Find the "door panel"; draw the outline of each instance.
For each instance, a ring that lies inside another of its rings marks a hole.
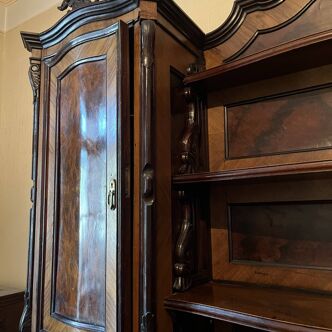
[[[129,118],[128,100],[124,100],[122,91],[129,91],[128,67],[129,57],[127,44],[129,43],[127,26],[122,22],[101,31],[81,37],[78,42],[72,42],[66,46],[53,58],[44,60],[48,68],[45,79],[49,82],[50,88],[45,99],[49,101],[45,111],[44,137],[47,137],[44,149],[47,174],[45,181],[44,212],[45,238],[44,242],[43,291],[41,295],[41,329],[48,332],[87,331],[122,331],[122,317],[129,308],[128,301],[120,302],[123,289],[129,287],[120,276],[122,265],[122,248],[130,246],[129,242],[124,243],[122,233],[130,234],[130,213],[124,211],[123,205],[130,210],[130,198],[123,192],[125,176],[121,173],[130,165],[129,154],[122,151],[130,151],[129,138],[129,121],[122,121]]]
[[[106,60],[78,65],[59,81],[58,142],[58,172],[56,188],[57,192],[57,201],[56,232],[54,278],[54,313],[73,320],[100,326],[104,326],[105,319],[106,227],[106,198],[107,194],[106,177],[107,140],[106,135]],[[89,78],[93,74],[93,81]]]

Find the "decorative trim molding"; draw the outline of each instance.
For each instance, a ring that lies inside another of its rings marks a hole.
[[[270,28],[258,30],[256,32],[244,46],[239,50],[231,56],[225,59],[224,62],[226,63],[230,62],[234,60],[243,54],[255,41],[258,37],[260,35],[261,35],[273,32],[283,28],[292,23],[302,16],[316,0],[310,0],[297,14],[284,22],[280,24]]]
[[[40,39],[40,35],[36,33],[22,32],[21,33],[21,37],[23,41],[24,46],[30,53],[32,50],[33,49],[42,49],[42,44]]]
[[[141,176],[140,219],[140,305],[140,332],[154,332],[155,318],[152,299],[153,279],[153,231],[153,217],[155,201],[155,176],[153,150],[153,127],[153,117],[155,105],[155,94],[154,83],[155,73],[154,64],[155,32],[156,28],[154,20],[145,20],[141,22],[141,126],[141,159],[140,172]]]
[[[286,0],[235,0],[233,8],[231,13],[226,21],[220,27],[213,31],[207,34],[205,37],[204,49],[206,50],[217,46],[229,39],[239,28],[246,17],[250,13],[256,11],[265,11],[274,8]]]
[[[27,285],[26,287],[24,309],[20,321],[19,328],[19,332],[28,331],[31,324],[32,308],[33,279],[34,269],[34,254],[35,232],[36,202],[36,196],[37,192],[36,188],[37,174],[38,150],[38,138],[39,116],[40,83],[41,81],[41,62],[39,58],[30,58],[29,78],[33,93],[33,106],[34,110],[33,115],[33,129],[32,152],[32,177],[33,186],[31,189],[31,198],[32,206],[30,210],[29,240],[28,261]]]
[[[173,286],[174,291],[182,292],[187,290],[191,287],[192,283],[193,267],[193,241],[194,213],[194,209],[192,201],[185,191],[178,191],[178,198],[181,204],[182,211],[181,220],[180,232],[177,241],[175,249],[175,262],[174,266],[175,278]]]
[[[0,6],[8,6],[16,2],[18,0],[0,0]]]
[[[61,11],[63,11],[67,9],[73,10],[86,6],[91,5],[94,3],[112,1],[110,0],[94,0],[96,1],[88,0],[63,0],[62,4],[57,8]]]
[[[68,12],[67,14],[50,29],[40,34],[30,33],[25,32],[21,33],[24,45],[30,51],[35,48],[40,49],[52,46],[64,39],[73,31],[86,24],[91,22],[110,19],[119,16],[123,15],[137,8],[138,6],[139,0],[114,0],[110,1],[99,1]]]
[[[180,147],[179,148],[179,158],[182,165],[180,167],[178,171],[179,174],[189,174],[198,171],[199,166],[200,148],[201,120],[200,122],[200,105],[199,98],[190,86],[184,89],[184,94],[186,102],[185,122],[185,126],[179,143]],[[188,67],[188,73],[192,73],[193,71],[192,67]]]
[[[57,63],[71,50],[76,47],[84,43],[95,40],[99,39],[104,38],[113,34],[118,33],[119,28],[120,24],[121,23],[117,22],[108,27],[104,29],[87,33],[75,38],[69,42],[66,46],[59,51],[57,53],[47,57],[43,57],[42,60],[50,67],[54,66]]]

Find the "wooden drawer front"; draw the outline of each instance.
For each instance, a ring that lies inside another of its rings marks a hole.
[[[19,324],[21,315],[23,311],[24,301],[24,293],[5,289],[0,289],[0,332],[15,332],[19,330]]]

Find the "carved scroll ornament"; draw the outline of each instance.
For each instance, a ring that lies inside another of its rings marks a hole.
[[[30,58],[30,62],[29,77],[33,93],[33,103],[34,107],[33,124],[33,144],[32,167],[32,177],[33,185],[31,189],[31,198],[32,206],[30,210],[29,242],[28,264],[27,283],[24,299],[24,309],[20,319],[19,330],[21,332],[30,330],[31,321],[32,307],[33,272],[33,264],[35,228],[35,215],[36,193],[37,163],[38,133],[39,103],[41,71],[41,63],[39,58]]]
[[[200,130],[200,126],[198,104],[197,96],[194,93],[192,88],[189,87],[184,89],[184,93],[186,101],[186,112],[185,127],[182,134],[180,142],[180,161],[182,165],[180,167],[178,173],[181,174],[193,173],[193,172],[197,171],[199,160],[199,150]]]
[[[192,237],[194,221],[194,208],[191,200],[189,196],[183,191],[178,191],[178,198],[181,202],[182,210],[180,232],[177,241],[175,251],[175,262],[174,266],[175,276],[175,280],[173,285],[174,291],[185,291],[191,287],[192,280],[193,264],[193,252]]]
[[[78,8],[83,7],[90,4],[99,2],[103,2],[112,1],[110,0],[63,0],[62,4],[57,8],[61,11],[63,11],[68,9],[72,9],[73,10]]]

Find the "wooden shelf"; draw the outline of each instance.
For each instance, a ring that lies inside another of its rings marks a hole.
[[[198,85],[209,91],[222,88],[249,83],[255,81],[266,79],[324,65],[331,64],[332,50],[332,30],[331,30],[296,40],[283,45],[260,52],[222,65],[214,68],[188,76],[184,79],[184,83]]]
[[[232,181],[265,178],[267,177],[272,178],[290,176],[294,177],[305,176],[323,175],[332,172],[332,161],[324,161],[326,162],[305,163],[289,165],[275,166],[270,166],[257,168],[232,170],[217,172],[209,172],[173,176],[173,184],[179,185],[188,184],[219,182],[227,182]]]
[[[171,296],[164,301],[166,309],[190,313],[255,328],[266,329],[270,331],[300,331],[304,332],[315,331],[332,331],[332,296],[310,293],[302,291],[267,288],[231,284],[209,283],[194,288],[184,293],[178,293]]]

